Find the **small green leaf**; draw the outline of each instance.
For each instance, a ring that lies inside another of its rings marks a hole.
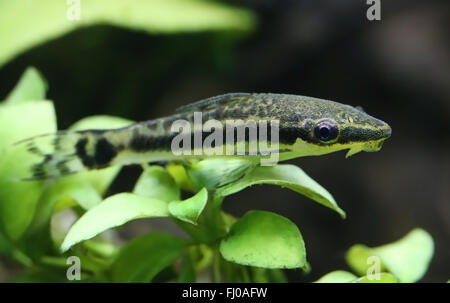
[[[226,196],[240,191],[247,187],[257,184],[270,184],[285,187],[304,195],[317,202],[325,206],[334,210],[344,218],[345,218],[345,212],[339,207],[331,194],[319,184],[311,178],[302,170],[298,167],[293,165],[277,165],[270,167],[257,167],[248,173],[244,178],[233,184],[218,191],[218,195]]]
[[[123,224],[134,219],[156,217],[164,217],[168,216],[167,203],[160,200],[144,197],[129,193],[120,193],[106,199],[101,203],[87,211],[72,227],[61,245],[61,251],[65,251],[75,244],[87,239],[89,239],[106,230]]]
[[[140,195],[145,197],[154,198],[168,202],[174,201],[180,199],[180,191],[174,180],[168,172],[163,168],[159,166],[151,166],[146,168],[145,168],[134,187],[133,193]]]
[[[112,274],[113,282],[135,282],[133,283],[149,282],[161,271],[172,263],[181,256],[184,246],[184,241],[172,235],[160,233],[151,233],[136,238],[131,241],[125,246],[121,250],[116,260],[112,266]]]
[[[346,260],[351,269],[359,275],[362,276],[366,275],[369,268],[374,265],[371,261],[371,257],[376,256],[372,249],[364,245],[356,244],[351,247],[347,252],[346,256]],[[387,270],[383,263],[380,259],[380,271],[385,271]]]
[[[99,115],[85,118],[80,120],[71,126],[68,130],[104,129],[111,129],[125,127],[135,122],[115,116]],[[81,172],[75,175],[65,177],[65,178],[78,180],[79,179],[85,180],[94,186],[101,195],[103,195],[120,170],[120,167],[110,167],[104,169]]]
[[[194,196],[183,201],[173,201],[169,203],[168,208],[171,215],[178,219],[192,224],[196,224],[197,220],[205,207],[208,200],[208,191],[204,188]]]
[[[356,283],[398,283],[398,280],[392,274],[383,272],[381,274],[380,272],[379,278],[374,277],[372,278],[367,277],[369,276],[364,276],[353,281],[351,282]]]
[[[44,100],[47,88],[47,85],[45,80],[35,67],[28,67],[21,77],[19,81],[14,88],[7,97],[5,101],[9,103],[18,103],[23,101],[38,100]]]
[[[227,237],[221,241],[220,247],[220,251],[222,255],[226,260],[240,264],[260,267],[265,268],[303,268],[306,264],[306,254],[304,242],[300,232],[296,226],[288,219],[273,213],[264,211],[249,211],[233,225]]]
[[[353,281],[357,279],[357,276],[349,272],[341,270],[337,270],[329,273],[320,278],[319,280],[315,281],[315,283],[347,283]]]
[[[383,264],[382,271],[386,268],[391,273],[402,283],[416,282],[426,273],[434,251],[434,245],[432,237],[423,229],[415,229],[399,240],[389,244],[374,248],[370,248],[363,245],[356,245],[350,248],[347,254],[347,261],[350,267],[359,273],[364,275],[368,265],[363,266],[369,256],[378,256]]]

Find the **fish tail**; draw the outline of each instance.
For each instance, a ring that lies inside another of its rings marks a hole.
[[[19,177],[20,180],[36,180],[51,179],[80,172],[86,170],[104,168],[112,165],[112,160],[117,154],[117,146],[112,143],[108,139],[108,135],[112,132],[107,130],[89,130],[85,131],[62,131],[52,134],[42,135],[30,138],[17,142],[10,148],[9,152],[16,153],[26,153],[25,162],[26,168],[23,173],[24,175]]]

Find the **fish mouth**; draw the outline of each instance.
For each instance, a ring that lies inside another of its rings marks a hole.
[[[389,138],[390,136],[391,138],[392,132],[392,128],[387,124],[386,124],[381,128],[382,134],[382,138],[385,140]]]
[[[347,158],[353,155],[362,151],[369,152],[375,152],[379,151],[382,147],[386,139],[387,140],[392,134],[392,130],[390,126],[386,123],[383,122],[383,126],[380,127],[377,132],[375,140],[371,140],[360,144],[356,144],[355,146],[350,147],[346,155],[346,159]]]

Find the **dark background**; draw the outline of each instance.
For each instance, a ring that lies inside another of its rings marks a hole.
[[[394,132],[379,153],[361,153],[346,160],[343,152],[318,157],[302,158],[289,161],[298,165],[332,193],[340,205],[347,213],[347,220],[341,220],[338,215],[289,190],[270,186],[253,187],[226,199],[224,208],[238,217],[251,209],[269,210],[288,217],[298,225],[304,237],[312,272],[304,278],[300,271],[289,271],[291,281],[311,281],[334,269],[347,269],[344,259],[345,252],[352,244],[359,243],[376,246],[398,239],[415,227],[425,228],[435,239],[435,254],[428,272],[422,281],[444,282],[450,278],[450,45],[450,4],[449,0],[437,1],[382,1],[382,20],[370,22],[366,18],[367,6],[363,0],[341,1],[312,1],[249,0],[233,2],[256,12],[258,24],[254,32],[247,34],[223,31],[192,34],[153,35],[107,26],[99,26],[82,29],[26,52],[0,69],[0,99],[4,98],[27,66],[32,65],[38,68],[46,78],[50,86],[48,98],[55,101],[59,128],[65,128],[82,117],[98,114],[116,115],[135,120],[146,120],[170,114],[177,106],[211,96],[229,92],[265,92],[298,94],[328,99],[352,105],[361,105],[368,113],[389,123]],[[130,236],[153,229],[174,228],[163,221],[143,220],[129,225],[124,234]],[[126,167],[109,192],[128,189],[137,175],[136,169]]]

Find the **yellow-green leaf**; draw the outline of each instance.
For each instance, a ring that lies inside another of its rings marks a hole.
[[[229,233],[226,238],[221,241],[220,247],[220,251],[222,255],[226,260],[240,264],[265,268],[302,268],[306,266],[306,252],[304,242],[301,234],[297,227],[288,219],[274,213],[263,211],[249,211],[232,226]]]

